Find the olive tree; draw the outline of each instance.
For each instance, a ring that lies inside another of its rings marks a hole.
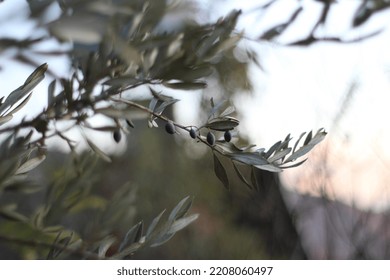
[[[25,247],[34,248],[34,258],[126,259],[144,246],[157,246],[166,242],[178,231],[186,227],[197,219],[198,214],[188,214],[192,201],[191,196],[184,197],[166,216],[162,210],[153,220],[146,224],[142,221],[128,227],[127,233],[119,237],[114,234],[117,224],[127,224],[132,214],[128,206],[135,198],[133,190],[126,184],[116,190],[110,199],[93,194],[94,176],[92,166],[99,159],[110,163],[111,159],[88,134],[88,129],[112,134],[113,139],[117,142],[132,129],[137,129],[133,121],[142,117],[151,129],[163,126],[167,133],[187,135],[188,140],[195,139],[193,145],[205,145],[213,156],[215,174],[225,187],[229,190],[229,178],[225,164],[230,165],[243,184],[252,189],[257,189],[255,169],[277,172],[303,164],[305,155],[326,136],[324,129],[302,134],[291,144],[293,138],[289,134],[269,148],[259,148],[254,145],[239,146],[238,136],[233,134],[240,122],[236,117],[234,107],[223,99],[211,98],[203,124],[183,125],[168,112],[179,100],[163,92],[169,89],[185,91],[202,90],[207,87],[207,81],[212,77],[218,78],[224,74],[223,63],[228,59],[232,60],[231,52],[246,35],[235,29],[241,11],[235,10],[214,23],[204,24],[189,22],[174,30],[163,30],[161,24],[167,15],[175,11],[173,1],[79,1],[29,0],[30,13],[29,17],[35,21],[40,32],[22,40],[7,38],[0,39],[1,51],[14,48],[25,51],[14,58],[24,63],[33,63],[28,54],[34,55],[34,45],[54,39],[60,42],[70,42],[71,46],[65,51],[39,51],[40,55],[67,55],[72,62],[68,78],[55,77],[48,64],[44,61],[27,77],[20,77],[21,85],[0,100],[0,134],[2,138],[0,146],[0,198],[7,198],[0,206],[0,240],[15,246],[22,252]],[[28,174],[43,162],[51,151],[46,142],[52,138],[57,138],[69,147],[72,162],[56,180],[47,182],[47,186],[32,182]],[[47,92],[47,105],[39,114],[16,123],[10,122],[30,100],[35,87],[45,79],[45,75],[52,77]],[[87,209],[92,210],[95,227],[87,229],[82,233],[68,227],[62,218],[69,213],[78,213]],[[9,192],[21,197],[24,192],[38,192],[42,195],[30,212],[22,211],[23,206],[18,199],[9,198]],[[78,127],[93,154],[76,151],[77,142],[65,133],[73,127]],[[46,24],[43,19],[48,8],[54,6],[60,10],[60,17]],[[105,116],[108,120],[105,124],[97,126],[89,121],[96,115]],[[143,88],[145,100],[133,99],[131,93],[138,88]],[[247,63],[256,62],[256,53],[247,49]],[[241,169],[251,167],[251,176],[247,177]],[[261,39],[270,40],[276,36],[268,32]],[[286,25],[274,27],[278,34],[283,32]],[[71,124],[64,127],[61,123]]]

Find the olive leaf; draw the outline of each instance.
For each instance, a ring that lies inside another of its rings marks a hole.
[[[236,173],[241,181],[247,186],[248,186],[249,189],[252,189],[252,186],[250,184],[245,178],[242,173],[239,169],[236,163],[233,162],[233,166]]]
[[[111,160],[109,156],[105,154],[102,150],[91,141],[87,138],[86,139],[86,140],[91,149],[100,157],[107,162],[111,162]]]
[[[226,189],[229,189],[229,182],[227,174],[225,169],[222,164],[214,152],[213,156],[214,160],[214,171],[219,180],[221,181]]]
[[[213,130],[222,131],[231,130],[235,128],[235,127],[239,125],[239,121],[236,119],[232,117],[224,116],[226,117],[219,117],[211,119],[208,123],[204,125],[205,127]]]
[[[162,84],[167,87],[172,89],[185,90],[196,90],[203,89],[207,87],[207,83],[203,82],[166,82]]]
[[[269,164],[269,162],[259,154],[257,153],[252,153],[244,152],[242,153],[233,153],[229,155],[232,160],[238,161],[245,164],[250,165],[257,166]]]
[[[159,215],[155,217],[149,226],[146,232],[146,236],[147,238],[152,234],[166,210],[163,210]]]
[[[6,99],[3,104],[0,105],[0,114],[1,114],[10,107],[23,98],[29,93],[44,79],[45,75],[44,75],[48,67],[47,63],[44,63],[34,70],[32,74],[27,78],[24,84],[15,90],[10,93]]]
[[[46,159],[46,157],[45,155],[41,155],[41,156],[36,157],[29,160],[24,163],[17,169],[15,173],[16,175],[26,173],[37,167],[39,165]]]
[[[119,250],[119,252],[122,252],[125,248],[125,247],[133,244],[134,243],[139,242],[142,236],[143,230],[143,221],[141,221],[128,230],[128,231],[125,236],[125,237],[120,245]]]
[[[171,212],[168,218],[168,221],[173,221],[182,217],[187,213],[191,206],[193,201],[192,200],[189,195],[179,202]]]
[[[272,157],[268,158],[269,163],[270,162],[274,162],[280,159],[281,159],[291,152],[292,149],[291,148],[287,148],[283,150],[281,150],[275,153]]]
[[[175,233],[180,230],[186,227],[191,223],[196,220],[199,216],[199,214],[192,214],[192,215],[181,218],[174,221],[167,232],[168,234]]]

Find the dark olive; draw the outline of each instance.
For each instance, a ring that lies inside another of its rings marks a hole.
[[[115,141],[115,142],[119,143],[121,139],[121,134],[119,130],[115,130],[113,133],[113,137]]]
[[[191,138],[196,139],[196,135],[197,137],[195,129],[191,128],[189,132],[189,133],[191,137]]]
[[[37,131],[41,133],[45,133],[47,130],[48,122],[46,120],[42,119],[37,119],[39,120],[35,121],[34,126]]]
[[[226,142],[230,142],[232,138],[231,132],[228,130],[226,132],[225,130],[224,137],[224,138]]]
[[[174,134],[175,132],[175,127],[173,123],[171,122],[167,122],[165,126],[165,128],[166,132],[170,134]]]
[[[207,141],[212,147],[215,143],[215,137],[213,133],[212,132],[208,132],[207,137]]]

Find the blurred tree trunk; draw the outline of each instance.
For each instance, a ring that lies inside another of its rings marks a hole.
[[[283,187],[281,184],[278,174],[266,171],[255,169],[255,173],[258,190],[245,197],[232,196],[233,201],[238,199],[237,223],[251,227],[256,229],[263,244],[264,243],[267,254],[273,259],[307,259],[306,255],[301,245],[300,239],[292,217],[289,212],[281,191]]]

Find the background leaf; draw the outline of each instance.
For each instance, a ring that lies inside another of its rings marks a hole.
[[[229,182],[227,174],[225,169],[222,164],[214,152],[213,156],[214,160],[214,169],[215,173],[218,178],[223,184],[226,189],[229,189]]]

